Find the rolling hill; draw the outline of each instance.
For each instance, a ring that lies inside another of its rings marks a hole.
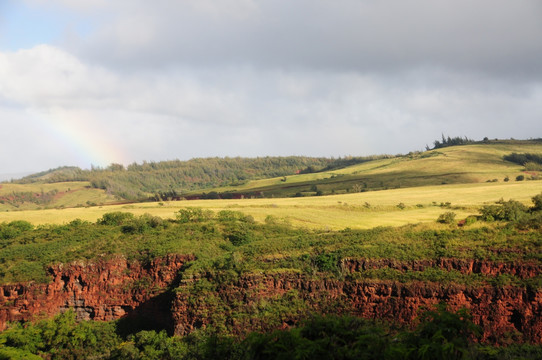
[[[539,179],[540,171],[526,170],[525,166],[503,159],[509,154],[542,154],[542,140],[526,140],[522,141],[502,140],[441,148],[423,152],[412,152],[405,155],[389,156],[353,157],[337,159],[297,157],[277,158],[224,158],[194,159],[186,162],[172,161],[155,163],[133,164],[124,169],[123,165],[113,164],[106,169],[83,170],[72,167],[64,167],[40,173],[7,183],[2,183],[0,189],[0,211],[6,211],[88,206],[152,200],[159,201],[187,199],[225,199],[295,197],[352,193],[380,190],[451,184],[466,184],[513,181],[520,175],[525,179]]]

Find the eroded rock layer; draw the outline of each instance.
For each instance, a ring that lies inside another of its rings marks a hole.
[[[132,316],[145,316],[158,326],[179,335],[186,335],[195,329],[216,324],[217,314],[232,333],[243,334],[253,330],[266,330],[290,326],[311,313],[350,314],[366,318],[388,320],[412,325],[422,309],[441,302],[446,302],[451,310],[469,308],[475,323],[482,328],[481,341],[500,344],[509,340],[542,343],[542,289],[520,286],[489,286],[443,285],[438,283],[417,281],[405,283],[386,280],[355,280],[354,276],[338,279],[322,274],[311,275],[287,272],[283,273],[233,276],[225,280],[212,275],[199,279],[179,280],[184,265],[195,257],[187,255],[171,255],[145,264],[120,258],[53,266],[49,270],[51,282],[47,284],[32,283],[4,285],[0,287],[0,329],[4,329],[7,321],[21,321],[49,317],[68,309],[74,309],[78,318],[107,321]],[[342,260],[341,266],[344,271],[353,273],[376,268],[391,268],[402,271],[421,271],[430,267],[458,271],[465,274],[476,273],[487,275],[511,274],[523,280],[540,275],[540,265],[533,263],[503,263],[450,259],[431,261],[398,262],[392,260]],[[288,311],[278,315],[279,323],[266,316],[264,305],[280,301]],[[210,285],[202,291],[193,291],[200,280]]]

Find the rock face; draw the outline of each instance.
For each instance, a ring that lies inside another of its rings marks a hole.
[[[542,274],[542,265],[534,262],[510,262],[506,263],[481,260],[446,258],[442,258],[437,260],[423,260],[401,261],[390,259],[344,259],[341,263],[341,267],[348,272],[356,272],[364,270],[373,269],[389,268],[401,271],[422,271],[429,268],[437,268],[449,271],[454,270],[464,274],[479,274],[493,276],[506,274],[515,276],[521,279],[531,278]]]
[[[138,262],[129,262],[123,258],[117,258],[86,263],[74,263],[66,266],[60,265],[54,266],[48,269],[52,279],[49,284],[23,284],[5,285],[0,287],[0,330],[4,329],[7,321],[32,320],[36,318],[49,317],[68,309],[73,309],[79,319],[89,319],[106,321],[118,319],[131,313],[138,308],[155,298],[167,288],[176,279],[178,272],[186,261],[194,260],[192,256],[171,255],[161,259],[157,259],[147,264],[142,264]]]
[[[282,274],[278,276],[247,276],[219,291],[219,296],[226,302],[242,301],[247,304],[253,303],[265,298],[284,295],[293,290],[313,309],[320,313],[345,313],[369,319],[380,319],[407,324],[413,324],[420,311],[443,301],[447,303],[450,310],[469,309],[475,323],[482,328],[481,342],[504,344],[508,341],[525,341],[542,343],[542,291],[512,286],[498,287],[488,286],[473,288],[457,285],[443,286],[436,283],[415,282],[407,284],[390,281],[342,281],[331,279],[314,280],[300,274]],[[194,315],[200,312],[192,307],[194,303],[186,294],[179,293],[173,303],[173,314],[176,334],[183,335],[189,333],[196,328],[206,326],[206,318]],[[268,323],[256,322],[240,324],[237,333],[269,328]],[[282,327],[294,322],[300,319],[292,318],[286,320]],[[329,304],[337,304],[337,308],[331,308]]]
[[[165,328],[171,333],[182,335],[210,324],[212,313],[225,312],[224,320],[234,333],[243,334],[249,331],[291,326],[308,313],[284,313],[279,324],[270,322],[258,312],[257,304],[282,299],[297,301],[307,310],[321,313],[350,314],[366,318],[388,320],[412,325],[422,309],[444,301],[452,311],[463,307],[470,309],[474,322],[482,328],[482,341],[499,344],[509,341],[527,341],[542,344],[542,290],[513,286],[496,287],[492,286],[470,287],[462,285],[443,285],[432,282],[401,283],[396,281],[337,279],[294,273],[243,275],[224,282],[209,275],[204,280],[213,285],[208,292],[197,295],[191,291],[200,279],[179,281],[179,274],[186,262],[194,260],[193,256],[171,255],[146,264],[130,262],[122,258],[50,267],[51,280],[49,284],[21,284],[0,286],[0,329],[4,329],[7,321],[30,320],[52,316],[67,309],[73,309],[79,319],[112,320],[121,318],[142,317],[149,319],[159,328]],[[409,270],[420,271],[431,266],[449,270],[454,269],[463,273],[479,273],[488,275],[511,274],[523,279],[538,276],[541,270],[540,265],[523,263],[503,263],[450,259],[404,262],[389,260],[342,260],[341,265],[344,271],[353,273],[367,269],[387,267],[403,271]],[[238,309],[258,316],[235,316]]]

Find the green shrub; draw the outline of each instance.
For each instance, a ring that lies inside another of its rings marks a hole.
[[[459,359],[466,358],[469,353],[469,338],[478,332],[478,328],[471,321],[472,318],[466,309],[462,309],[455,313],[447,311],[445,304],[439,304],[436,309],[424,312],[420,317],[421,322],[414,332],[407,333],[404,340],[411,353],[413,359]]]
[[[205,210],[201,208],[195,207],[188,207],[179,210],[177,214],[177,220],[179,223],[200,222],[207,221],[213,218],[213,212],[210,210]]]
[[[35,227],[30,223],[23,220],[18,220],[8,223],[4,223],[0,224],[0,238],[5,240],[14,238],[20,235],[25,232],[32,230]]]
[[[315,264],[319,271],[324,272],[337,272],[339,265],[339,258],[337,254],[333,253],[323,253],[316,256],[314,260]]]
[[[101,217],[103,218],[98,219],[97,223],[101,225],[105,225],[118,226],[127,223],[132,220],[134,219],[134,215],[132,213],[126,212],[108,212],[110,213],[106,213]]]
[[[230,241],[234,246],[240,246],[249,243],[255,239],[254,231],[247,224],[243,223],[237,223],[229,225],[225,231],[225,235],[226,239]]]
[[[518,221],[527,215],[528,208],[520,202],[512,200],[506,201],[501,200],[496,203],[498,205],[485,205],[480,209],[481,217],[484,221],[510,221],[514,222]]]
[[[453,212],[446,212],[438,216],[437,222],[445,224],[453,224],[455,220],[456,216],[457,215]]]
[[[541,193],[537,195],[533,197],[532,196],[532,201],[534,204],[534,206],[530,209],[533,211],[542,211],[542,193]]]

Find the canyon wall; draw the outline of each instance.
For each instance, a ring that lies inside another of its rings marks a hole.
[[[106,320],[143,316],[159,327],[181,336],[211,324],[211,320],[217,311],[224,313],[225,325],[234,333],[241,335],[253,330],[267,330],[290,327],[311,312],[341,314],[350,314],[370,319],[390,320],[404,324],[413,324],[422,309],[441,302],[447,303],[450,309],[469,308],[474,320],[482,329],[481,341],[500,344],[510,341],[527,341],[542,344],[542,289],[514,286],[488,286],[444,285],[433,282],[403,282],[380,280],[356,280],[347,276],[338,279],[322,274],[310,275],[290,272],[270,274],[248,274],[234,277],[226,281],[209,275],[203,279],[213,286],[200,294],[191,291],[201,279],[179,280],[185,263],[194,260],[193,256],[172,255],[144,264],[120,258],[54,266],[49,269],[51,282],[47,284],[32,283],[4,285],[0,287],[0,329],[4,329],[8,321],[34,320],[52,316],[67,309],[73,309],[79,319]],[[483,261],[448,259],[404,262],[382,259],[345,259],[340,263],[344,273],[355,273],[362,270],[388,267],[401,271],[421,271],[430,267],[488,275],[511,274],[523,279],[540,275],[541,266],[534,263],[498,263]],[[287,304],[291,297],[292,304],[297,301],[303,311],[283,314],[279,323],[268,321],[258,308],[263,303],[285,299]]]
[[[83,262],[53,266],[48,269],[51,279],[50,283],[46,284],[29,283],[25,284],[13,284],[0,286],[0,330],[4,329],[7,321],[24,321],[50,317],[68,309],[75,311],[77,318],[84,320],[100,320],[104,321],[115,320],[127,315],[164,292],[176,279],[179,271],[186,262],[194,259],[193,256],[171,255],[164,258],[156,259],[146,264],[138,262],[130,262],[121,257],[105,260],[99,260],[88,263]]]

